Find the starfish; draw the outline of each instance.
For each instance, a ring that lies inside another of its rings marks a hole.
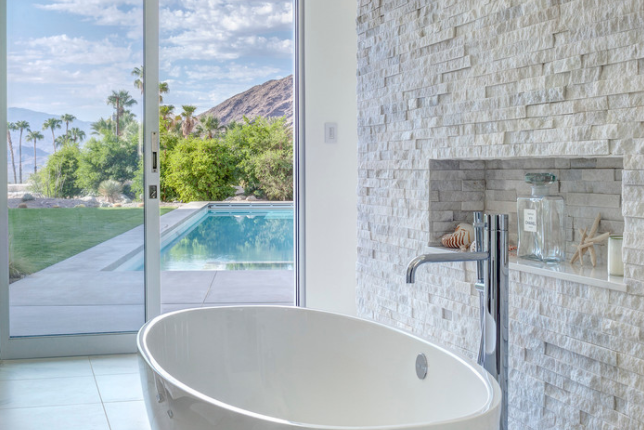
[[[610,232],[608,232],[595,236],[601,220],[601,215],[598,214],[593,224],[589,234],[587,229],[582,230],[578,230],[581,236],[580,244],[576,246],[577,250],[570,261],[572,265],[578,258],[582,267],[583,265],[583,257],[586,250],[589,250],[593,267],[596,267],[597,258],[594,246],[596,244],[605,241],[610,236]]]

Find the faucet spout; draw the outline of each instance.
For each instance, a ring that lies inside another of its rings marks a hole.
[[[508,215],[486,215],[476,212],[474,216],[475,239],[477,243],[476,252],[463,253],[449,252],[421,255],[415,258],[409,263],[406,273],[406,282],[410,284],[415,282],[415,277],[418,267],[426,263],[477,261],[477,281],[475,285],[479,291],[481,335],[479,348],[478,363],[488,371],[498,381],[502,391],[501,418],[499,430],[508,430],[508,393],[507,389],[508,371],[508,291],[509,285],[508,250]]]
[[[476,261],[481,261],[489,259],[489,252],[469,252],[465,253],[453,252],[447,252],[445,253],[438,253],[421,255],[413,259],[408,265],[406,273],[406,282],[409,284],[415,283],[415,275],[418,267],[426,263],[440,263],[453,262]]]

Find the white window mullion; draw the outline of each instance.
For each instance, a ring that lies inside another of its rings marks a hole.
[[[160,314],[160,219],[160,175],[159,96],[158,92],[159,82],[159,0],[144,0],[144,112],[143,135],[144,155],[145,249],[145,295],[146,321]],[[151,195],[156,189],[156,198]]]

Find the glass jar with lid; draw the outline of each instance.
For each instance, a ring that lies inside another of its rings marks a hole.
[[[550,173],[527,173],[524,180],[531,185],[532,189],[531,195],[527,197],[519,197],[517,202],[518,216],[518,241],[517,254],[519,258],[541,261],[548,263],[558,263],[565,258],[565,205],[563,197],[556,195],[551,195],[549,189],[552,184],[556,183],[557,179],[555,175]]]

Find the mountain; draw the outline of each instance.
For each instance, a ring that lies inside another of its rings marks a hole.
[[[22,161],[23,181],[24,183],[33,172],[34,168],[34,158],[33,145],[22,145]],[[36,147],[36,155],[37,165],[39,169],[45,165],[50,153],[44,151]],[[7,148],[7,165],[8,179],[9,183],[14,183],[13,174],[13,168],[11,162],[11,157],[10,150]],[[14,148],[14,154],[16,166],[16,174],[19,175],[19,149],[17,146],[17,142],[15,142],[16,146]]]
[[[48,153],[53,153],[52,135],[50,129],[42,130],[42,126],[45,121],[50,118],[60,118],[59,114],[51,114],[20,108],[10,107],[7,112],[7,118],[9,122],[26,121],[30,124],[32,131],[40,131],[45,138],[37,143],[37,147]],[[91,123],[77,119],[68,125],[70,129],[74,127],[78,128],[86,133],[86,140],[90,138],[91,130]],[[19,140],[19,131],[11,132],[13,144],[17,147]],[[56,137],[65,133],[65,124],[63,123],[60,128],[55,131]],[[23,134],[23,146],[30,146],[25,143],[26,130]],[[33,145],[30,153],[33,155]]]
[[[33,145],[22,145],[22,157],[23,163],[28,162],[33,162]],[[36,150],[36,155],[38,158],[43,157],[47,157],[51,154],[37,147]],[[13,149],[14,149],[14,155],[16,163],[18,162],[19,150],[16,144]],[[9,148],[7,150],[7,155],[9,163],[11,162],[11,157]]]
[[[272,80],[260,85],[255,86],[248,90],[232,97],[218,105],[197,116],[200,117],[209,115],[219,118],[224,124],[234,121],[242,121],[244,116],[251,119],[257,116],[268,117],[277,117],[286,116],[288,125],[293,125],[293,74],[279,80]]]

